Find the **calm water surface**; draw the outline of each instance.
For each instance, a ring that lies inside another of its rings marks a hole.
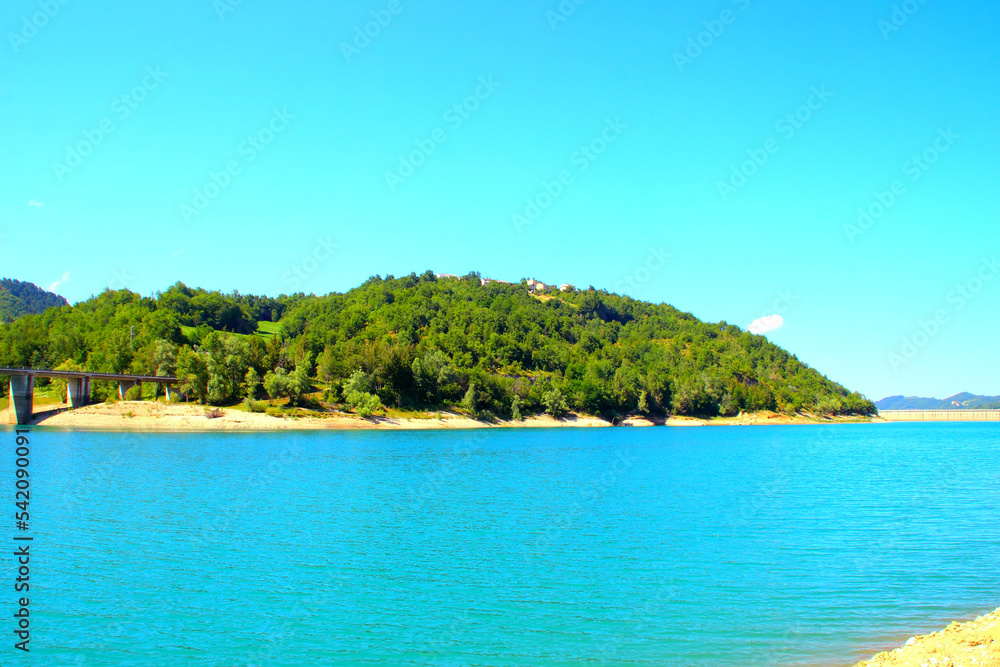
[[[1000,429],[994,424],[896,424],[878,425],[613,429],[516,429],[461,432],[336,432],[200,434],[75,433],[38,429],[32,431],[32,652],[19,665],[683,665],[688,666],[845,665],[910,636],[1000,606]]]

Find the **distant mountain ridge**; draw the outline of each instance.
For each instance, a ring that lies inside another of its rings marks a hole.
[[[884,398],[874,403],[879,410],[949,410],[972,409],[995,409],[1000,408],[1000,396],[989,396],[975,395],[967,392],[963,392],[945,399],[914,397],[906,397],[899,395]]]
[[[50,308],[69,305],[65,298],[40,288],[32,283],[13,279],[3,278],[0,282],[0,322],[8,323],[24,315],[31,314],[39,314]]]

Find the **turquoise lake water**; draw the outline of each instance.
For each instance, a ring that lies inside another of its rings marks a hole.
[[[847,665],[904,639],[1000,607],[1000,429],[994,424],[882,424],[820,426],[194,434],[89,433],[31,429],[31,654],[13,656],[13,591],[8,588],[3,664],[68,665],[659,665],[696,666]],[[16,566],[8,556],[5,574],[12,583]],[[8,470],[14,470],[13,433],[10,441]]]

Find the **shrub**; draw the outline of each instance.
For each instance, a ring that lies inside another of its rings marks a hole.
[[[375,412],[384,408],[379,397],[370,393],[353,390],[347,394],[347,403],[356,413],[363,418],[368,418]]]

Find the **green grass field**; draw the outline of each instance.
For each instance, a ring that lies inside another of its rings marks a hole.
[[[280,323],[265,321],[259,321],[257,331],[252,335],[265,338],[281,334],[282,330]],[[186,338],[191,339],[196,327],[181,325],[181,332]],[[244,337],[248,337],[247,334],[232,333],[229,335]]]
[[[258,330],[255,335],[262,336],[269,336],[278,335],[282,333],[281,323],[265,321],[258,321]]]

